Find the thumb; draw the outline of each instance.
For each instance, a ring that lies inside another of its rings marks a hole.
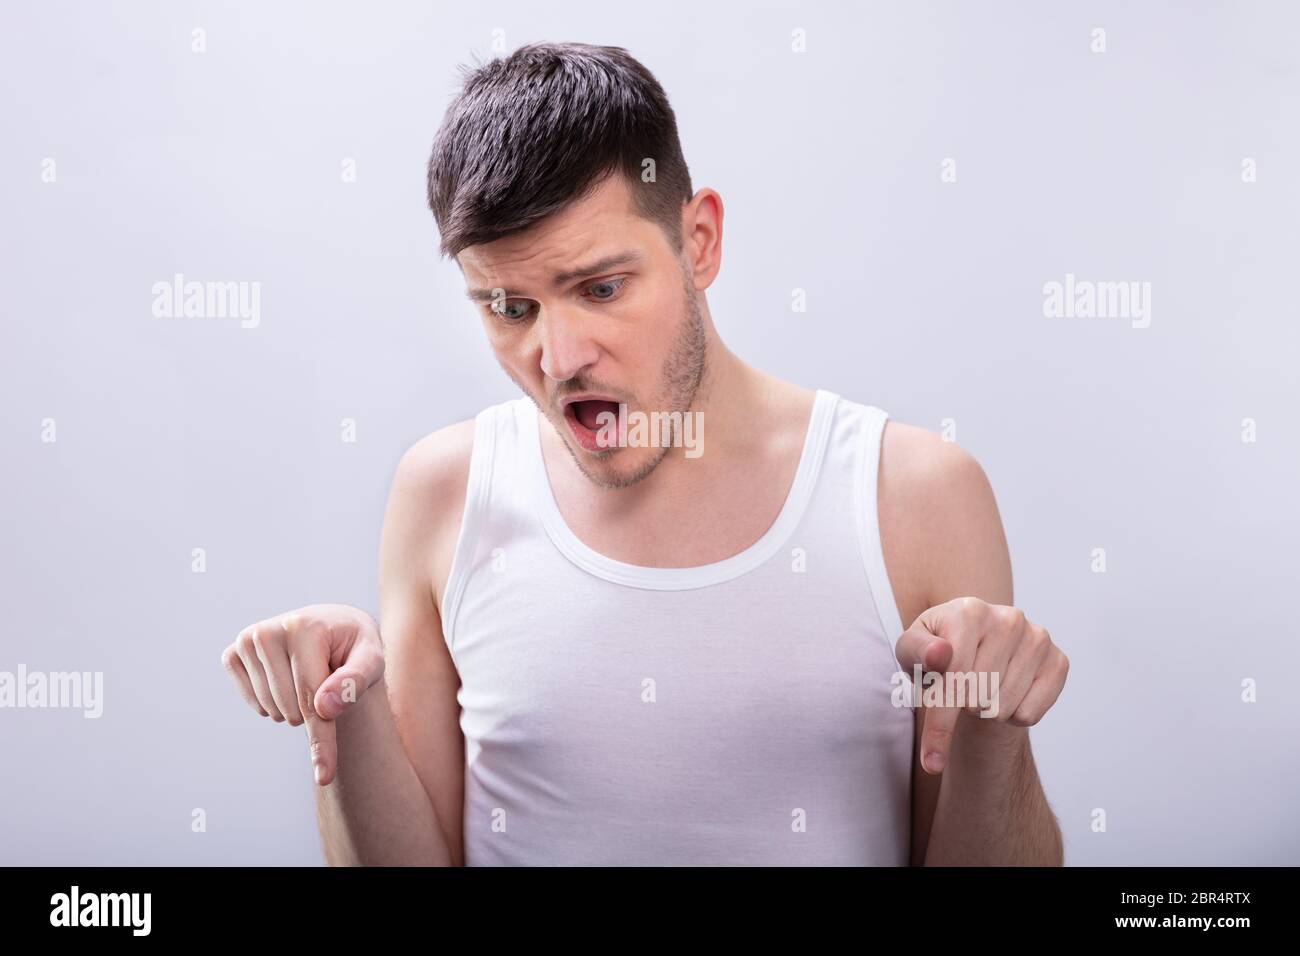
[[[314,701],[314,710],[328,720],[333,720],[359,700],[364,693],[383,675],[383,657],[377,648],[368,642],[355,644],[341,666],[327,677],[317,689]]]
[[[901,635],[896,644],[896,658],[900,666],[910,677],[913,673],[918,664],[923,672],[942,671],[950,664],[954,648],[949,640],[931,632],[919,617],[916,622]]]

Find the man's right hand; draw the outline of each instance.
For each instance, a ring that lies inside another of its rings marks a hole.
[[[383,650],[377,625],[369,614],[354,607],[334,604],[308,606],[246,627],[222,653],[222,663],[245,701],[261,715],[295,726],[306,724],[317,784],[324,786],[332,782],[337,770],[337,739],[334,718],[356,702],[384,673]]]

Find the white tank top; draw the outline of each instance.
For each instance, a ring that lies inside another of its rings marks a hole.
[[[895,642],[903,629],[884,565],[877,520],[876,480],[885,412],[818,389],[796,476],[777,519],[757,542],[723,561],[689,568],[652,568],[616,561],[587,547],[567,526],[553,496],[541,452],[539,412],[526,395],[478,413],[464,514],[446,589],[443,632],[462,683],[458,695],[466,747],[464,842],[466,865],[907,865],[909,848],[913,712],[894,705]]]

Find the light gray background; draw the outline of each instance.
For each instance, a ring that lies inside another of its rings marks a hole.
[[[0,249],[3,271],[0,413],[4,620],[0,669],[104,671],[105,714],[0,709],[0,862],[30,864],[319,863],[305,732],[257,717],[237,697],[217,658],[243,624],[312,601],[376,605],[376,547],[388,483],[399,454],[421,435],[517,393],[491,357],[452,263],[440,262],[422,188],[426,154],[463,62],[490,57],[497,28],[508,50],[537,39],[625,45],[657,75],[672,98],[695,185],[717,187],[726,202],[724,269],[708,297],[722,337],[744,358],[781,376],[883,407],[896,419],[938,430],[947,417],[993,481],[1013,553],[1017,603],[1051,631],[1073,662],[1066,694],[1032,734],[1039,770],[1065,833],[1068,864],[1300,864],[1297,677],[1297,259],[1300,75],[1295,4],[931,4],[137,3],[7,3],[0,28]],[[179,271],[191,279],[261,281],[262,322],[153,318],[151,285]],[[1152,322],[1044,318],[1042,285],[1065,277],[1152,282]],[[356,418],[357,443],[340,441],[340,420]],[[1243,679],[1258,681],[1258,703],[1240,702]],[[206,548],[207,573],[191,572],[191,549]],[[807,289],[808,312],[791,312],[792,289]],[[57,443],[39,441],[44,418],[57,420]],[[207,833],[190,832],[192,809],[207,811]],[[1258,442],[1242,443],[1242,419],[1257,420]],[[944,158],[957,160],[957,183],[940,182]],[[206,29],[207,53],[191,52],[192,29]],[[1106,29],[1106,53],[1090,52],[1093,28]],[[791,52],[793,29],[807,30],[807,53]],[[1106,548],[1108,572],[1090,570],[1095,547]],[[343,159],[356,159],[357,183],[341,182]],[[40,181],[43,159],[56,160],[57,183]],[[1257,161],[1258,182],[1241,182],[1245,157]],[[1093,808],[1106,810],[1107,832],[1091,831]]]

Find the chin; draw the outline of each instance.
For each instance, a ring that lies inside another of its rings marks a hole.
[[[600,452],[588,452],[580,448],[571,447],[571,451],[580,469],[588,479],[598,486],[608,489],[624,488],[638,483],[648,476],[664,458],[669,449],[635,449],[621,448]]]

